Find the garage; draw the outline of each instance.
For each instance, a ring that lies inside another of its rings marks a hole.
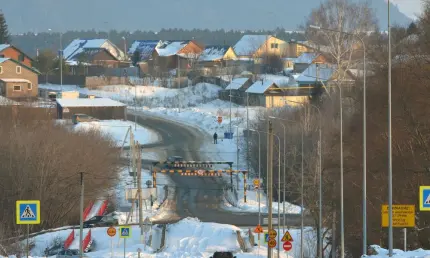
[[[112,100],[108,98],[79,98],[75,99],[57,99],[57,119],[71,119],[74,114],[85,114],[101,120],[116,120],[120,119],[125,120],[126,118],[126,105],[120,102]]]

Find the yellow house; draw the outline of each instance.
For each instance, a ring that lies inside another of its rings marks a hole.
[[[277,55],[282,56],[286,55],[288,50],[288,46],[287,42],[270,35],[244,35],[235,45],[233,48],[236,54],[239,59],[259,58],[265,56],[266,54],[271,55]]]
[[[281,91],[274,91],[270,92],[267,92],[263,95],[265,95],[265,107],[268,108],[280,107],[289,106],[293,106],[293,107],[308,103],[309,101],[309,96],[286,96],[284,95],[286,94]]]
[[[199,57],[199,62],[205,66],[225,66],[227,61],[232,61],[237,59],[236,53],[234,51],[232,47],[228,46],[206,46],[204,50]]]

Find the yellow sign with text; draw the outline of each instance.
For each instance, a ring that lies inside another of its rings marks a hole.
[[[393,227],[398,227],[402,228],[411,227],[415,227],[415,205],[393,205]],[[381,210],[382,223],[382,227],[387,227],[389,226],[388,215],[388,205],[382,205]]]

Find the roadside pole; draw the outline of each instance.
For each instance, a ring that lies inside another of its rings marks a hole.
[[[139,143],[140,142],[136,142],[136,149],[137,155],[139,158],[139,159],[137,163],[137,180],[138,188],[139,208],[139,216],[140,236],[140,242],[142,242],[143,233],[143,227],[142,204],[142,192],[141,173],[141,165],[142,165],[140,157],[141,157],[141,149]]]
[[[268,142],[269,146],[268,147],[268,169],[267,173],[268,183],[268,229],[270,232],[273,228],[272,223],[272,219],[273,213],[272,215],[273,188],[273,140],[274,140],[272,123],[269,119],[268,124],[269,122],[268,137],[269,141]],[[273,248],[268,248],[268,258],[272,258],[273,254]]]
[[[27,235],[26,243],[27,247],[27,258],[29,257],[30,250],[29,243],[29,230],[30,232],[29,227],[31,225],[27,224],[27,233],[26,231]]]
[[[83,221],[84,203],[84,173],[80,171],[81,192],[80,197],[80,230],[79,245],[80,257],[83,257]]]

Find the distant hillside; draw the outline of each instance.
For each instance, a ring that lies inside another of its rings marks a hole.
[[[114,29],[131,31],[138,30],[151,30],[158,31],[163,28],[202,29],[234,29],[243,30],[272,29],[278,27],[282,27],[289,30],[295,30],[304,20],[311,10],[320,4],[321,0],[222,0],[130,0],[124,1],[110,0],[2,0],[0,8],[4,11],[11,33],[37,32],[46,31],[50,28],[54,31],[81,30],[93,29],[98,30]],[[387,7],[386,0],[369,0],[376,13],[381,29],[387,28]],[[410,19],[393,6],[391,15],[393,22],[402,25],[410,23]]]

